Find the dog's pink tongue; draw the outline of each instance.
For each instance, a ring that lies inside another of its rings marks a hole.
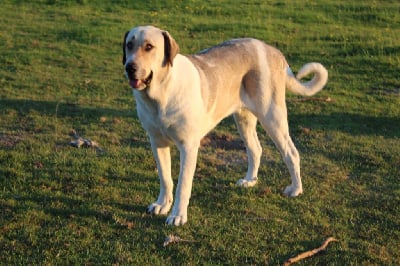
[[[142,83],[141,80],[135,79],[134,80],[130,80],[129,82],[131,87],[136,89],[137,87],[138,89],[141,84]]]

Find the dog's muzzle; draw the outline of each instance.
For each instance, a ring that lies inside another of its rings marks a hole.
[[[138,75],[137,70],[137,69],[133,63],[128,63],[125,68],[127,76],[128,77],[130,86],[134,89],[143,89],[149,87],[153,77],[153,72],[151,71],[149,75],[144,79],[137,78]]]

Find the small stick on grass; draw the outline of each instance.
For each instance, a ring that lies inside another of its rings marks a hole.
[[[298,98],[288,99],[288,101],[297,102],[316,101],[321,102],[332,102],[333,100],[329,97],[323,98],[309,97],[307,98]]]
[[[331,242],[334,241],[338,241],[338,240],[332,237],[329,237],[319,248],[313,249],[314,250],[304,252],[300,254],[295,257],[291,258],[286,261],[285,260],[284,266],[287,266],[293,263],[295,263],[301,260],[314,255],[326,249],[327,245]]]
[[[74,140],[70,142],[70,146],[76,147],[77,148],[84,147],[91,148],[95,148],[97,152],[103,153],[104,151],[105,150],[101,149],[97,142],[93,141],[92,140],[80,137],[75,130],[71,130],[73,131],[69,134],[76,140]]]
[[[165,247],[170,244],[173,244],[181,242],[187,242],[192,243],[190,242],[195,242],[197,241],[190,240],[186,240],[179,237],[171,234],[172,235],[167,236],[163,244],[164,248]]]

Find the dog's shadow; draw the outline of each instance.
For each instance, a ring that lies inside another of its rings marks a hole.
[[[136,113],[133,108],[131,109],[117,109],[101,107],[88,107],[88,105],[83,106],[77,103],[73,102],[64,101],[64,100],[58,102],[54,101],[28,100],[29,99],[0,99],[0,113],[5,113],[9,110],[15,110],[21,116],[23,116],[34,110],[36,112],[44,116],[51,116],[60,118],[65,117],[78,118],[83,115],[86,117],[99,119],[101,117],[105,115],[117,117],[137,117]]]

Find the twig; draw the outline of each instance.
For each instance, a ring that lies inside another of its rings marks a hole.
[[[266,221],[271,220],[271,218],[261,217],[249,217],[245,218],[245,220],[254,221]]]
[[[71,136],[75,138],[75,140],[71,141],[69,144],[74,147],[79,148],[82,146],[83,147],[91,148],[95,148],[97,152],[103,153],[104,151],[105,150],[101,149],[97,142],[93,141],[92,140],[80,137],[74,129],[71,133]]]
[[[193,240],[189,240],[183,239],[177,236],[170,234],[172,235],[167,236],[163,244],[164,248],[165,247],[170,244],[173,244],[181,242],[186,242],[188,243],[197,242]]]
[[[289,99],[288,101],[298,102],[313,101],[327,102],[331,102],[333,101],[330,97],[322,98],[318,98],[315,97],[311,98],[297,98]]]
[[[293,263],[295,263],[301,260],[314,255],[326,249],[327,245],[331,242],[334,241],[338,241],[338,240],[332,237],[329,237],[319,248],[313,249],[314,250],[304,252],[300,254],[295,257],[291,258],[286,261],[285,260],[284,266],[287,266]]]

